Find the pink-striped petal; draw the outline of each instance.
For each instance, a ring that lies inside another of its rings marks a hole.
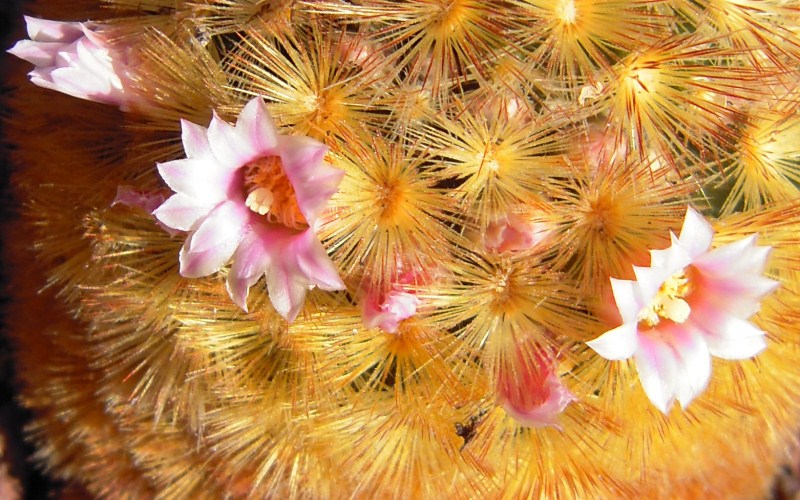
[[[704,310],[718,310],[726,314],[740,318],[747,319],[758,311],[760,300],[775,290],[780,286],[780,282],[758,275],[742,274],[734,276],[708,276],[698,271],[695,276],[695,286],[704,292],[700,294],[693,294],[689,301],[693,309]]]
[[[338,271],[315,234],[309,229],[302,233],[293,240],[290,250],[296,257],[299,271],[308,277],[310,283],[326,291],[342,290],[346,287],[339,277]]]
[[[204,204],[215,204],[230,198],[230,194],[241,182],[240,174],[235,171],[221,169],[213,158],[195,159],[188,158],[157,164],[159,174],[173,191],[201,201]]]
[[[231,201],[226,201],[214,208],[200,224],[190,238],[191,242],[187,249],[190,253],[197,253],[216,248],[224,248],[226,252],[231,245],[234,245],[227,257],[229,258],[244,236],[249,225],[251,212],[241,204]]]
[[[693,310],[691,319],[703,332],[709,349],[712,355],[725,359],[746,359],[754,356],[761,352],[766,346],[766,340],[765,333],[747,320],[728,314],[722,310],[705,307],[697,307]]]
[[[649,400],[664,414],[668,413],[675,399],[678,373],[678,368],[675,354],[671,347],[659,339],[646,335],[642,335],[639,340],[639,344],[635,356],[635,361],[641,384]]]
[[[249,162],[261,156],[262,152],[258,150],[256,146],[250,142],[249,137],[232,125],[223,120],[214,112],[212,120],[208,128],[208,139],[210,147],[219,166],[226,170],[234,170],[240,168]]]
[[[706,272],[721,275],[738,275],[744,272],[755,274],[761,274],[771,251],[771,247],[755,247],[756,235],[751,235],[750,237],[719,247],[695,259],[693,264]]]
[[[272,264],[274,259],[265,243],[263,236],[255,231],[251,231],[244,238],[233,256],[233,264],[227,278],[226,286],[229,294],[234,302],[247,313],[247,301],[249,290],[266,272]]]
[[[561,430],[558,420],[568,405],[578,399],[560,380],[556,374],[550,374],[547,378],[545,382],[549,396],[541,405],[530,408],[523,408],[515,406],[512,402],[507,400],[503,406],[505,411],[521,424],[525,426],[534,428],[551,427]]]
[[[265,106],[263,101],[259,96],[250,100],[245,106],[239,116],[237,121],[236,128],[249,142],[258,153],[259,156],[274,155],[278,144],[278,138],[277,129]]]
[[[308,288],[308,280],[292,268],[290,261],[284,260],[276,261],[267,274],[267,285],[270,301],[277,312],[289,322],[293,322],[302,308]]]
[[[203,219],[196,231],[189,236],[182,248],[179,257],[181,275],[188,278],[195,278],[210,275],[219,270],[228,262],[248,230],[248,226],[245,221],[237,220],[239,208],[231,203],[223,203],[214,209],[207,217]]]
[[[48,43],[36,42],[32,40],[19,40],[12,48],[7,50],[7,52],[36,66],[51,66],[55,63],[56,51]]]
[[[677,325],[673,324],[670,329],[666,331],[675,352],[678,369],[676,374],[677,380],[675,397],[685,409],[689,403],[706,389],[711,375],[711,359],[708,348],[701,334],[688,324]]]
[[[168,227],[183,231],[192,231],[196,229],[201,220],[205,218],[216,206],[215,204],[207,204],[203,201],[192,198],[182,194],[175,194],[168,199],[151,213],[162,223]]]
[[[392,290],[386,294],[381,303],[378,303],[379,298],[373,295],[368,295],[365,299],[362,306],[362,315],[363,323],[366,328],[380,328],[386,332],[391,333],[396,333],[399,328],[399,323],[415,314],[420,301],[418,297],[414,294],[402,291]]]
[[[327,205],[328,201],[337,190],[339,184],[345,173],[328,165],[323,160],[328,148],[323,144],[309,137],[295,136],[283,136],[279,142],[278,151],[287,176],[295,191],[299,208],[308,222],[312,226]]]
[[[193,234],[186,241],[179,254],[180,274],[187,278],[197,278],[210,275],[220,270],[228,261],[236,248],[236,243],[232,241],[222,242],[218,246],[202,251],[191,252],[188,249],[192,242]]]

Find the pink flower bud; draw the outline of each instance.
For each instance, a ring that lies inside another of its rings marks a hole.
[[[130,72],[128,50],[123,46],[112,46],[103,35],[103,27],[92,23],[61,22],[34,18],[26,16],[27,29],[30,39],[17,42],[8,52],[35,65],[35,69],[28,74],[34,84],[83,99],[117,106],[124,111],[129,110],[131,103],[137,99],[130,89]]]

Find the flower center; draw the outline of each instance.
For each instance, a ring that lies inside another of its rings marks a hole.
[[[295,229],[303,229],[309,225],[299,208],[295,191],[285,173],[279,156],[267,156],[252,161],[244,166],[244,189],[247,194],[245,204],[252,211],[266,217],[272,223],[276,223]]]
[[[561,4],[556,7],[555,12],[557,17],[562,23],[567,24],[574,24],[576,20],[577,16],[577,11],[574,0],[566,0],[561,2]]]
[[[676,323],[684,323],[689,316],[691,309],[689,305],[684,299],[692,290],[692,285],[687,275],[687,270],[685,269],[669,277],[661,286],[650,304],[639,312],[637,319],[651,327],[657,325],[661,319],[668,319]]]

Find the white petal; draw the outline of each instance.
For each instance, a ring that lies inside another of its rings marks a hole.
[[[187,158],[208,158],[212,156],[207,134],[207,128],[193,123],[185,119],[181,119],[182,141]]]
[[[687,211],[681,231],[679,239],[681,246],[688,251],[690,257],[694,258],[706,252],[711,247],[714,231],[710,223],[700,214],[692,208],[688,206]]]
[[[587,342],[587,345],[598,353],[602,357],[609,360],[622,360],[630,358],[636,352],[638,344],[638,336],[637,323],[626,323],[614,329],[610,330],[593,340]]]
[[[55,90],[79,98],[110,104],[115,104],[111,101],[104,100],[104,96],[108,96],[110,92],[110,86],[108,82],[95,75],[86,72],[74,67],[37,68],[28,74],[32,83],[41,87]]]
[[[640,299],[638,286],[635,281],[615,279],[611,278],[610,280],[615,301],[621,317],[625,323],[634,323],[638,321],[637,317],[639,313],[647,304]]]
[[[23,16],[26,22],[28,35],[31,40],[42,42],[55,42],[68,43],[75,40],[83,35],[82,27],[82,23],[74,22],[64,22],[37,18],[29,16]]]
[[[667,267],[669,259],[671,253],[669,248],[664,249],[650,250],[651,259],[650,264],[651,267]],[[674,233],[672,236],[674,245]]]
[[[693,312],[692,320],[703,330],[708,349],[712,355],[725,359],[735,360],[751,358],[761,352],[766,346],[766,338],[765,333],[747,320],[726,314],[721,311],[709,311],[701,309]]]
[[[235,188],[236,177],[233,171],[222,169],[215,159],[214,157],[202,159],[181,159],[157,164],[158,172],[170,188],[174,191],[195,199],[201,204],[215,204],[228,199],[230,191]]]
[[[717,248],[697,258],[694,262],[695,266],[709,273],[724,275],[736,275],[743,273],[761,274],[771,251],[771,247],[766,246],[762,247],[755,246],[756,234],[751,236]]]
[[[688,250],[682,246],[679,240],[671,232],[672,243],[670,247],[662,250],[651,250],[651,268],[659,268],[668,270],[670,275],[675,273],[687,266],[693,260]]]

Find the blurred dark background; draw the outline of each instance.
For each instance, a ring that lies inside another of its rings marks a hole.
[[[28,460],[33,450],[23,439],[23,429],[30,416],[17,405],[15,390],[13,351],[7,335],[5,318],[12,313],[9,300],[10,295],[4,258],[0,258],[0,500],[58,498],[59,488],[40,474]],[[12,120],[6,102],[9,97],[8,74],[17,63],[5,51],[24,35],[22,12],[22,0],[0,0],[0,221],[6,222],[18,216],[12,201],[10,187],[11,166],[8,160],[8,153],[13,146],[6,142],[4,130]],[[2,245],[13,237],[4,223],[0,229]]]

